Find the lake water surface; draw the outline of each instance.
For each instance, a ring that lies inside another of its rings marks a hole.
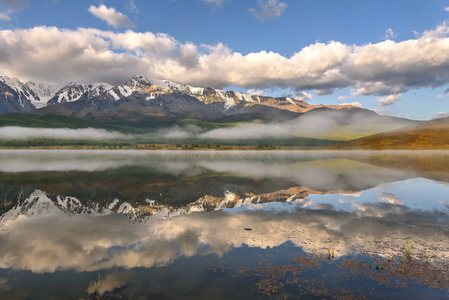
[[[446,299],[449,295],[449,152],[353,152],[267,151],[122,151],[2,150],[0,154],[0,299],[94,299],[96,295],[101,299],[319,299],[325,298],[346,299],[363,297],[385,299]],[[91,281],[100,282],[98,289]]]

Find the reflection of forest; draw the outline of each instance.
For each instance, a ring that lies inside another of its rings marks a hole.
[[[408,151],[401,154],[401,155],[389,153],[372,153],[369,155],[355,155],[350,158],[353,160],[368,163],[377,166],[387,168],[391,168],[412,173],[417,176],[439,181],[449,182],[449,151],[430,151],[424,152],[420,151],[412,152]]]
[[[0,180],[5,186],[0,193],[7,187],[23,187],[42,190],[50,194],[74,197],[86,205],[93,202],[109,203],[117,199],[132,203],[146,204],[145,199],[154,200],[163,205],[178,207],[194,202],[205,196],[222,197],[228,192],[235,194],[241,198],[263,195],[291,189],[302,189],[304,196],[307,191],[315,193],[333,193],[341,191],[352,193],[375,187],[380,184],[421,176],[421,174],[412,174],[407,170],[397,170],[392,167],[376,166],[371,160],[367,163],[351,160],[359,157],[336,158],[332,156],[314,157],[290,156],[288,152],[285,157],[248,155],[248,157],[208,157],[194,156],[167,157],[151,156],[144,159],[140,156],[133,157],[97,156],[80,159],[56,158],[50,161],[33,159],[22,161],[22,156],[0,158]],[[444,163],[439,163],[440,171]]]

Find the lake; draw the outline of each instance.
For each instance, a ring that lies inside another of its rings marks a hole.
[[[387,152],[253,151],[20,150],[1,150],[0,155],[0,299],[95,299],[212,299],[349,299],[363,297],[385,299],[447,299],[449,291],[449,152],[439,151]]]

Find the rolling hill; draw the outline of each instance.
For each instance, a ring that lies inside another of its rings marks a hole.
[[[376,134],[361,138],[332,145],[325,148],[327,149],[344,150],[353,149],[380,150],[415,149],[449,149],[449,117],[419,123],[416,125],[410,126],[403,129]]]

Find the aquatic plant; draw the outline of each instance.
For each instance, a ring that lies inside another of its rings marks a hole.
[[[99,299],[100,291],[100,275],[98,272],[98,281],[96,281],[92,280],[89,285],[88,288],[89,291],[92,287],[94,290],[94,292],[93,293],[95,298]]]
[[[407,243],[405,247],[406,249],[406,254],[409,259],[413,256],[414,251],[413,250],[413,241],[410,239]]]

